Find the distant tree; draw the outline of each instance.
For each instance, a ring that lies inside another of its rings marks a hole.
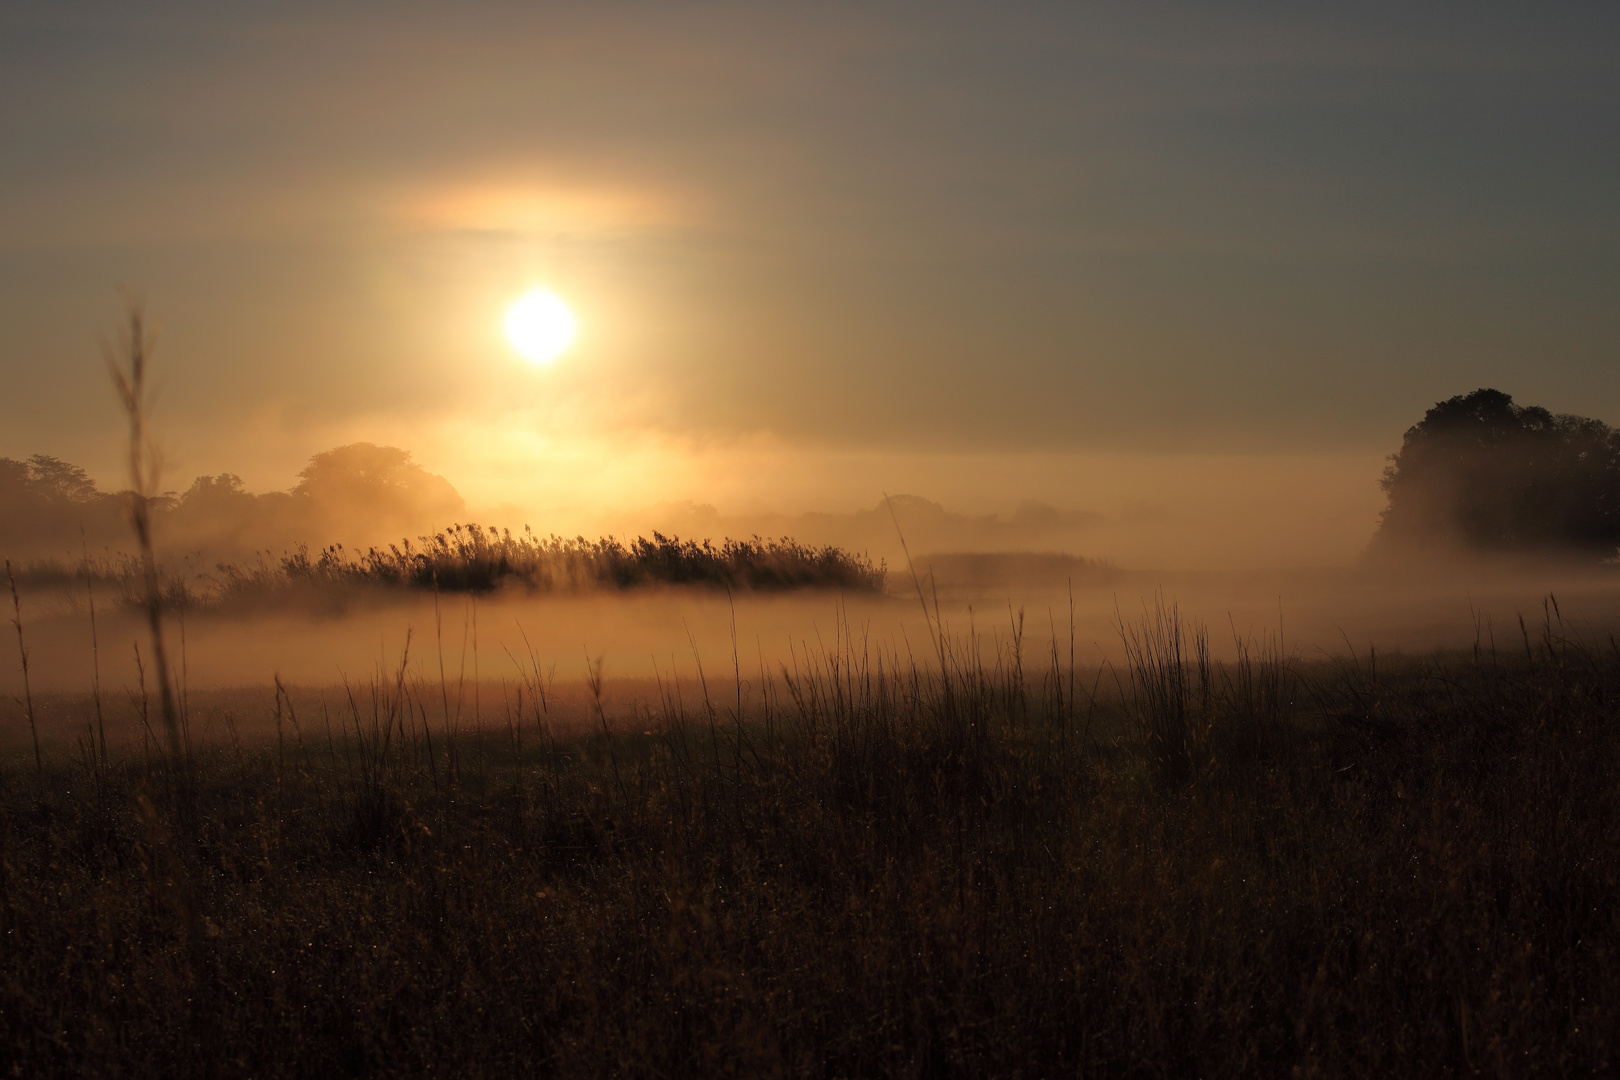
[[[364,547],[441,529],[465,516],[465,502],[448,480],[421,469],[404,449],[357,442],[312,456],[292,492],[249,493],[240,477],[231,473],[197,477],[182,494],[165,494],[151,500],[153,525],[163,551],[205,567],[216,559],[233,560],[255,551],[281,552],[302,544],[324,545],[335,542]],[[130,493],[101,493],[84,469],[44,454],[22,461],[0,457],[0,553],[14,559],[75,557],[87,546],[96,554],[123,549],[129,529],[122,519]]]
[[[242,551],[275,546],[283,542],[279,534],[280,523],[271,511],[267,496],[257,496],[247,491],[240,477],[230,473],[222,473],[215,476],[197,476],[188,489],[156,516],[155,524],[166,549],[204,556],[203,563],[214,558],[232,558]]]
[[[25,461],[0,457],[0,550],[10,557],[23,558],[47,554],[55,556],[80,547],[83,541],[98,545],[127,531],[120,521],[122,497],[99,492],[84,469],[47,455],[34,455]]]
[[[182,505],[199,502],[233,501],[247,495],[243,481],[239,476],[229,473],[223,473],[216,476],[198,476],[190,487],[182,496]]]
[[[403,449],[362,442],[342,446],[314,455],[299,474],[300,482],[294,493],[318,497],[324,493],[340,489],[347,493],[367,489],[379,491],[402,485],[405,474],[422,471],[411,462],[411,454]]]
[[[1401,449],[1383,474],[1382,487],[1389,497],[1373,550],[1456,545],[1481,552],[1567,554],[1596,558],[1612,557],[1620,545],[1620,433],[1597,420],[1515,405],[1510,396],[1495,389],[1482,389],[1438,403],[1405,435]]]
[[[23,497],[28,490],[29,484],[29,472],[26,462],[0,457],[0,501],[7,505]]]
[[[300,482],[292,493],[293,499],[307,506],[327,535],[353,536],[359,533],[376,534],[379,539],[403,529],[442,527],[465,514],[465,502],[446,478],[429,473],[413,462],[407,450],[358,442],[315,455],[300,473]]]
[[[28,481],[40,498],[59,503],[87,503],[99,496],[95,484],[83,468],[46,455],[33,455],[27,462]]]

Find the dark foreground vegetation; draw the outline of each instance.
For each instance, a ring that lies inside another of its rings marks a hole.
[[[1112,694],[1083,685],[1064,657],[1029,663],[1011,636],[983,664],[939,641],[928,665],[841,644],[747,690],[678,687],[634,716],[600,717],[598,736],[553,739],[544,687],[533,681],[482,734],[447,731],[434,689],[382,676],[327,719],[279,713],[279,742],[108,757],[89,736],[75,765],[12,761],[0,782],[0,1058],[15,1075],[899,1076],[1614,1075],[1620,1050],[1620,652],[1564,641],[1555,621],[1513,653],[1396,663],[1364,657],[1304,666],[1260,649],[1219,665],[1167,614],[1127,634],[1132,661]]]

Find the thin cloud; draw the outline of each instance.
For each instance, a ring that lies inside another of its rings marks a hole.
[[[584,184],[555,184],[497,180],[435,185],[387,200],[383,211],[388,220],[407,230],[584,236],[627,234],[674,228],[691,221],[691,213],[666,194],[634,188]]]

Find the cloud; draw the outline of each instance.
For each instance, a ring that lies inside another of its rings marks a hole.
[[[668,229],[690,221],[690,213],[666,193],[609,184],[569,183],[497,179],[446,183],[425,187],[385,200],[384,214],[391,222],[409,230],[599,237]]]

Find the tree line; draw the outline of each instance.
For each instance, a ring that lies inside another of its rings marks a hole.
[[[292,490],[256,494],[248,491],[235,473],[199,476],[183,491],[166,493],[152,500],[155,529],[171,550],[208,559],[233,559],[257,551],[279,552],[307,542],[378,542],[441,527],[465,514],[465,502],[450,482],[419,467],[406,450],[357,442],[312,456]],[[131,497],[128,491],[102,491],[82,467],[43,454],[23,460],[0,458],[0,551],[15,559],[76,557],[82,550],[97,554],[127,548],[129,531],[125,518]]]

